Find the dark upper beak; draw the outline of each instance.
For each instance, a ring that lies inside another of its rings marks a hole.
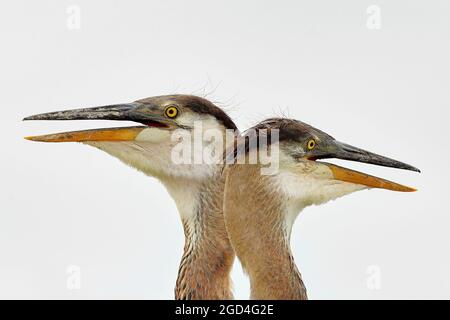
[[[328,142],[328,146],[325,151],[320,151],[312,157],[315,159],[322,159],[333,158],[372,164],[382,166],[402,169],[420,172],[418,168],[402,162],[383,156],[346,144],[335,140],[333,140]]]
[[[157,120],[153,114],[144,111],[149,109],[149,107],[137,102],[121,104],[95,107],[52,112],[34,115],[24,118],[25,121],[32,120],[112,120],[127,121],[144,122],[148,120]],[[164,120],[161,117],[160,120]]]

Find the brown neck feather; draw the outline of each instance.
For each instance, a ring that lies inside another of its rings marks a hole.
[[[250,277],[251,289],[251,298],[256,299],[307,299],[306,290],[296,266],[289,245],[289,236],[286,232],[284,213],[284,199],[280,196],[281,192],[272,181],[273,177],[261,176],[259,165],[234,165],[227,168],[227,179],[225,193],[224,214],[229,238],[238,257]]]
[[[234,252],[228,239],[223,216],[223,204],[224,178],[218,177],[208,182],[202,187],[197,200],[198,205],[192,221],[182,221],[185,233],[185,244],[183,256],[180,265],[175,292],[175,299],[201,300],[212,299],[216,300],[233,299],[231,279],[230,274],[234,258]]]

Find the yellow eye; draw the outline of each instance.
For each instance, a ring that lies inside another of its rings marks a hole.
[[[179,111],[178,111],[177,107],[173,106],[170,106],[165,109],[165,115],[169,118],[173,118],[177,117]]]
[[[316,143],[315,140],[311,139],[310,141],[309,139],[307,146],[309,150],[311,150],[315,147]]]

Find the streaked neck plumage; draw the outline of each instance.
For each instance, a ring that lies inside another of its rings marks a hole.
[[[196,185],[191,184],[187,185],[181,184],[179,187],[192,193],[191,204],[188,211],[181,209],[182,204],[177,201],[182,219],[185,235],[185,244],[183,256],[180,264],[175,294],[176,299],[213,299],[220,300],[233,298],[230,274],[235,255],[228,238],[223,217],[223,205],[224,179],[220,170],[209,180]],[[173,187],[168,187],[170,194],[174,192]],[[180,200],[184,197],[173,197]],[[174,191],[178,193],[187,191]]]
[[[154,128],[148,128],[141,135],[146,139],[121,143],[109,142],[92,142],[86,143],[112,155],[149,176],[156,177],[166,188],[175,201],[182,220],[185,236],[185,245],[178,276],[175,292],[175,299],[233,299],[230,274],[234,258],[234,252],[228,239],[223,216],[223,205],[224,179],[222,175],[223,164],[174,164],[172,157],[172,151],[179,141],[173,139],[170,133]],[[212,120],[203,122],[203,128],[218,127]],[[208,147],[214,147],[209,142]]]
[[[289,160],[281,153],[280,171],[273,175],[261,175],[261,165],[233,165],[224,170],[227,176],[224,199],[224,216],[229,237],[235,252],[249,276],[251,285],[251,299],[262,299],[301,300],[307,299],[306,289],[295,263],[290,247],[290,237],[293,223],[298,215],[305,207],[315,204],[320,204],[364,188],[364,186],[324,179],[316,179],[302,162],[296,163]]]
[[[260,175],[260,167],[256,165],[234,165],[228,172],[225,195],[224,211],[228,233],[234,249],[250,279],[252,299],[307,299],[306,290],[299,272],[295,264],[289,245],[289,239],[290,227],[285,225],[286,208],[282,198],[274,197],[277,186],[271,182],[272,177],[265,177]]]

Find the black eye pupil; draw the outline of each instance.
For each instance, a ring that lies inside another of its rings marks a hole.
[[[177,110],[174,108],[169,108],[166,110],[166,114],[170,117],[174,117],[177,113]]]

